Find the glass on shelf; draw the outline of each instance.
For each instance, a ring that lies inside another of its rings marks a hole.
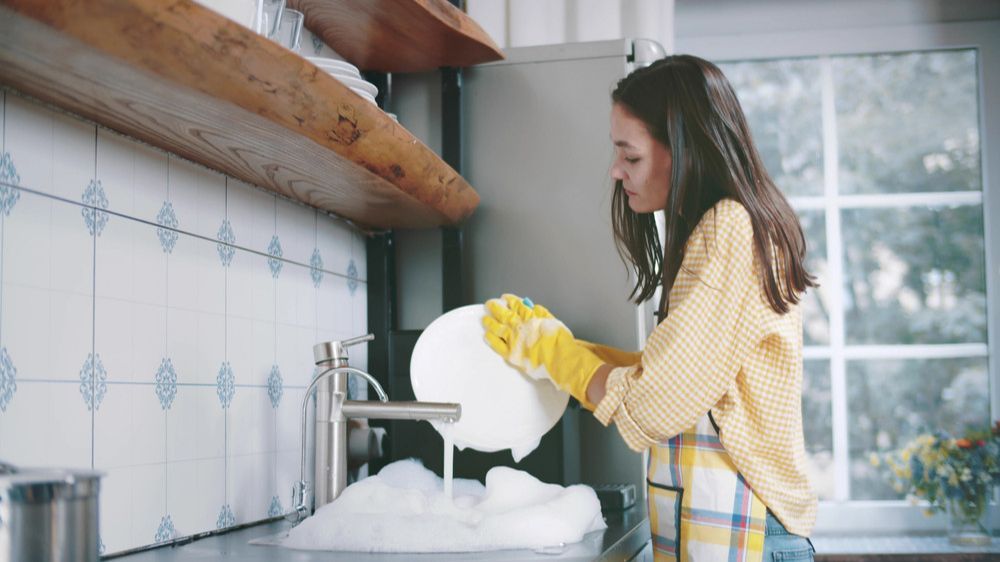
[[[274,37],[278,31],[280,26],[284,9],[286,4],[285,0],[261,0],[261,17],[258,28],[258,33],[269,38]]]
[[[276,32],[270,38],[276,42],[293,51],[297,51],[300,43],[304,20],[304,14],[296,10],[288,9],[282,9]]]

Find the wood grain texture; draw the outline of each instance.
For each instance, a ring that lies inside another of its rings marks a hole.
[[[459,222],[473,212],[480,199],[471,186],[427,147],[380,110],[298,55],[189,0],[92,0],[86,3],[70,0],[0,0],[0,83],[212,168],[374,228],[425,227]]]
[[[445,0],[288,0],[289,6],[305,13],[305,26],[321,37],[333,50],[363,70],[387,72],[419,72],[446,66],[461,67],[504,59],[502,51],[482,28],[464,13]]]

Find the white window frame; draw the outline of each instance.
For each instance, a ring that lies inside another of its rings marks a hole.
[[[922,355],[928,358],[962,356],[989,356],[990,406],[991,419],[1000,418],[1000,19],[988,21],[714,36],[677,37],[678,52],[690,53],[718,62],[920,51],[961,48],[976,48],[979,79],[982,183],[983,193],[931,193],[888,195],[833,195],[828,192],[822,196],[795,198],[791,201],[797,209],[826,209],[831,196],[847,207],[875,207],[948,201],[952,203],[983,204],[987,295],[988,343],[924,346]],[[820,534],[849,533],[902,533],[943,530],[947,524],[944,516],[926,517],[922,508],[905,501],[849,501],[842,498],[821,502],[815,533]],[[895,357],[896,346],[851,346],[851,354],[842,354],[843,359]],[[846,445],[847,411],[834,409],[834,440],[842,439],[841,449]],[[831,360],[831,392],[846,404],[844,372],[835,377],[834,364]],[[827,229],[829,255],[839,255],[838,239],[831,238],[832,220],[839,221],[839,214],[827,211]],[[811,347],[805,355],[807,359],[831,357],[838,342],[832,341],[829,346]],[[990,506],[987,524],[994,529],[1000,527],[1000,505]],[[839,460],[835,478],[848,480],[845,458]],[[837,181],[835,168],[826,167],[826,190]],[[842,339],[842,326],[834,326],[835,314],[831,318],[831,333]],[[836,150],[836,143],[824,142],[825,150]],[[836,155],[824,154],[824,161],[836,160]],[[840,292],[834,288],[829,295],[838,299]],[[834,260],[830,267],[841,267],[840,260]],[[838,489],[845,490],[844,482],[839,482]]]

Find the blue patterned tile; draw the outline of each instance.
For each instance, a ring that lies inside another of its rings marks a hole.
[[[269,508],[268,507],[267,516],[270,517],[274,517],[281,516],[284,512],[282,505],[278,496],[272,496]]]
[[[323,276],[323,261],[318,248],[315,248],[310,260],[311,271],[310,271],[314,286],[319,289]]]
[[[163,410],[169,410],[177,393],[177,375],[170,358],[163,358],[155,376],[155,392],[159,400]]]
[[[0,158],[0,211],[9,216],[11,211],[18,200],[20,196],[20,190],[14,187],[20,185],[20,177],[17,172],[9,152],[4,152]]]
[[[277,235],[274,234],[267,249],[269,257],[267,261],[273,277],[277,279],[279,277],[283,264],[281,258],[283,254],[279,238]]]
[[[108,213],[99,209],[106,209],[110,205],[100,180],[96,180],[92,179],[85,191],[82,198],[85,207],[80,210],[88,230],[92,236],[101,234],[109,218]]]
[[[231,223],[228,219],[224,219],[217,233],[217,250],[223,267],[228,267],[231,265],[235,252],[234,246],[236,239]]]
[[[314,51],[314,55],[319,56],[320,55],[324,44],[319,36],[315,34],[312,34],[312,44]]]
[[[352,296],[357,289],[358,285],[358,270],[353,259],[351,259],[348,268],[347,272],[348,276],[348,288]]]
[[[229,362],[227,361],[222,363],[217,378],[217,394],[223,409],[227,409],[231,404],[235,391],[235,385],[234,374]]]
[[[157,224],[161,226],[157,228],[157,235],[164,253],[171,254],[178,238],[177,228],[179,223],[172,205],[169,201],[165,201],[156,218]]]
[[[283,394],[283,381],[278,365],[273,365],[268,378],[267,381],[268,394],[273,408],[277,408],[279,406],[280,400]]]
[[[173,539],[176,532],[171,518],[169,515],[165,515],[162,519],[155,534],[154,539],[154,543],[162,543]]]
[[[0,412],[6,411],[6,407],[11,401],[17,389],[16,380],[16,376],[17,370],[12,361],[7,351],[6,346],[0,349]]]
[[[217,529],[222,529],[236,525],[235,524],[235,516],[229,504],[224,504],[221,509],[217,519],[216,526]]]
[[[98,409],[107,391],[107,373],[104,367],[99,354],[90,353],[80,371],[80,391],[87,406],[88,410],[94,411]]]

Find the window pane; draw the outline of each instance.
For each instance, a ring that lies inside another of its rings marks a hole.
[[[851,495],[853,500],[900,498],[887,483],[881,470],[871,465],[869,458],[871,453],[899,448],[921,433],[940,430],[956,435],[973,426],[984,427],[989,421],[989,396],[986,358],[961,358],[963,359],[848,361],[847,373]]]
[[[841,57],[832,59],[840,155],[839,168],[839,188],[842,193],[885,193],[972,190],[981,190],[976,55],[974,49],[920,53]]]
[[[855,209],[842,211],[842,224],[844,251],[846,340],[848,344],[897,344],[976,343],[986,342],[986,304],[983,212],[981,204],[948,208]]]
[[[804,365],[802,402],[803,424],[807,462],[811,483],[821,499],[832,499],[834,495],[834,472],[832,437],[832,409],[829,360],[805,360]]]
[[[788,196],[819,195],[823,193],[823,155],[819,69],[815,58],[721,64],[721,68],[731,82],[749,122],[753,137],[767,169],[780,189]]]
[[[829,332],[828,297],[828,279],[825,213],[820,210],[798,211],[799,218],[806,239],[807,249],[805,266],[809,272],[815,276],[820,286],[808,290],[801,303],[803,320],[804,345],[828,345],[830,341]]]

